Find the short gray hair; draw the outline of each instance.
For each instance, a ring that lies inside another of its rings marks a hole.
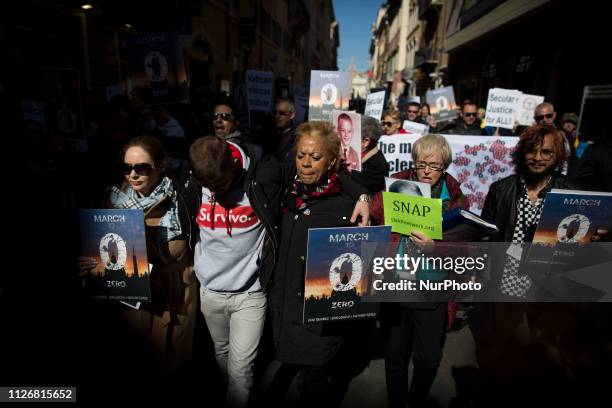
[[[374,118],[367,116],[362,116],[361,127],[361,136],[362,140],[369,138],[370,142],[366,149],[366,150],[370,150],[374,148],[377,144],[380,137],[385,134],[383,129],[378,120]]]
[[[416,140],[412,147],[412,157],[415,162],[417,161],[417,157],[422,156],[428,156],[437,152],[440,153],[445,168],[448,168],[452,161],[452,152],[450,146],[447,141],[442,135],[436,134],[427,134]]]

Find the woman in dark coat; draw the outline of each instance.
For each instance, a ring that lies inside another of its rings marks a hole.
[[[302,324],[304,298],[304,279],[308,232],[310,228],[340,227],[349,226],[355,200],[346,194],[337,179],[340,141],[332,126],[324,122],[307,122],[298,127],[294,152],[297,175],[291,187],[287,190],[283,202],[282,236],[279,259],[274,274],[270,295],[270,306],[277,358],[283,365],[285,371],[300,371],[302,378],[300,405],[313,407],[330,405],[332,384],[329,380],[333,360],[343,343],[343,323]]]

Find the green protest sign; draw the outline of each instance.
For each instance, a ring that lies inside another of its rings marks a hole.
[[[383,192],[384,214],[384,218],[385,224],[392,226],[392,231],[403,234],[408,235],[415,230],[422,232],[429,237],[433,239],[442,239],[442,200],[389,192]]]

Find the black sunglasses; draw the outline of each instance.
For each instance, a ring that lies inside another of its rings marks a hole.
[[[212,114],[213,120],[215,120],[219,118],[219,116],[222,120],[229,121],[233,119],[233,115],[230,113],[222,113],[216,112]]]
[[[408,113],[418,114],[420,112],[417,110],[407,110],[407,114]]]
[[[392,122],[387,121],[385,122],[381,122],[382,126],[389,127],[393,126],[395,124]]]
[[[474,117],[478,115],[477,114],[476,112],[469,112],[462,114],[467,117],[474,116]]]
[[[547,114],[534,116],[534,117],[536,121],[540,121],[544,119],[544,118],[549,119],[551,119],[552,118],[554,114],[553,113],[549,113]]]
[[[146,163],[139,163],[134,165],[127,163],[122,163],[121,170],[124,175],[130,175],[133,169],[137,175],[144,176],[148,176],[153,169],[153,165]]]

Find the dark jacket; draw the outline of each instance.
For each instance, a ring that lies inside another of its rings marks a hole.
[[[280,242],[281,202],[284,191],[295,174],[295,167],[291,165],[281,165],[274,156],[268,155],[258,160],[251,144],[240,145],[250,159],[250,165],[244,176],[244,188],[247,193],[251,206],[262,223],[266,231],[266,235],[259,272],[259,277],[262,288],[267,289],[271,275],[278,258]],[[191,228],[189,240],[192,253],[199,237],[199,226],[195,220],[202,201],[202,190],[200,184],[192,177],[188,177],[188,182],[183,192],[185,205],[187,206],[191,222]],[[352,198],[353,206],[360,195],[366,193],[366,189],[351,180],[347,174],[339,174],[339,180],[347,194]]]
[[[577,185],[582,189],[594,191],[599,191],[612,192],[612,141],[605,143],[591,145],[587,147],[582,156],[569,171],[568,180],[572,183]]]
[[[362,171],[351,171],[351,177],[352,179],[363,186],[368,190],[368,194],[372,194],[385,189],[385,177],[387,177],[389,172],[389,165],[383,154],[376,147],[369,151],[362,159]]]
[[[349,225],[355,201],[348,195],[342,193],[333,196],[312,200],[308,206],[308,211],[304,215],[304,210],[288,211],[282,216],[282,239],[279,258],[270,292],[269,301],[274,337],[278,360],[285,363],[312,365],[322,365],[330,361],[336,354],[342,344],[342,331],[345,326],[341,323],[328,323],[302,324],[304,301],[304,280],[308,233],[309,228],[341,227]]]
[[[472,125],[468,126],[462,119],[458,118],[455,123],[446,127],[439,132],[442,134],[465,135],[486,135],[486,132],[480,128],[478,121]]]
[[[517,202],[520,194],[519,183],[519,175],[515,174],[497,181],[492,184],[486,197],[481,214],[482,218],[495,224],[498,228],[498,232],[491,236],[491,241],[496,242],[511,242],[517,218]],[[562,174],[554,173],[548,185],[540,192],[539,196],[544,197],[552,188],[561,189],[572,189],[574,186],[567,182]]]

